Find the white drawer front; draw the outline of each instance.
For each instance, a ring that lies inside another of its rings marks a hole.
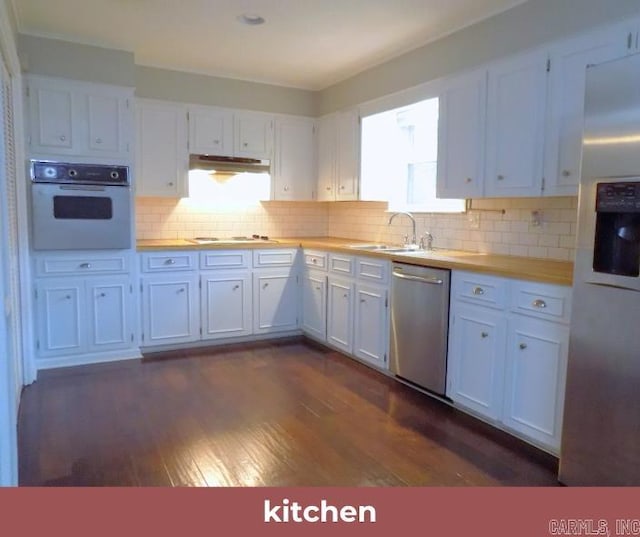
[[[390,265],[388,261],[370,257],[357,258],[356,268],[356,272],[358,279],[366,280],[383,284],[387,283],[389,278],[389,269]]]
[[[516,313],[550,320],[558,322],[569,323],[571,314],[571,289],[570,287],[515,280],[511,282],[511,310]]]
[[[329,271],[333,273],[340,274],[348,276],[352,276],[354,272],[355,259],[351,256],[347,256],[338,254],[329,254]]]
[[[128,256],[123,255],[121,256],[105,257],[83,256],[71,257],[44,256],[36,258],[36,272],[38,276],[51,276],[98,273],[126,273],[129,269],[129,260]]]
[[[251,264],[251,252],[248,250],[220,250],[218,251],[206,251],[200,252],[200,269],[204,270],[213,269],[223,269],[248,268]]]
[[[253,267],[273,267],[292,266],[295,262],[297,249],[270,249],[268,250],[254,250],[253,255]]]
[[[303,259],[304,257],[304,263],[306,267],[324,271],[328,270],[327,269],[327,261],[328,255],[324,252],[312,250],[304,250]]]
[[[507,282],[505,279],[460,271],[453,271],[452,276],[452,296],[456,299],[462,300],[480,305],[497,309],[504,309],[506,306],[506,300]]]
[[[187,270],[194,270],[196,267],[196,252],[177,251],[173,252],[143,253],[141,257],[142,261],[142,272],[155,272],[164,271]]]

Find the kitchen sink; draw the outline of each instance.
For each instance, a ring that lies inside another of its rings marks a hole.
[[[353,244],[348,247],[356,250],[377,251],[382,251],[391,253],[394,252],[421,251],[423,251],[416,247],[402,246],[398,246],[382,244]]]

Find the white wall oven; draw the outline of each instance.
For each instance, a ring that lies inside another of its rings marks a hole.
[[[32,245],[35,250],[120,249],[130,248],[132,241],[131,210],[131,190],[128,166],[70,163],[34,160],[30,162],[31,184],[31,205]]]

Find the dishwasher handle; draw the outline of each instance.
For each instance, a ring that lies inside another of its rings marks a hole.
[[[412,275],[402,274],[394,271],[392,274],[393,276],[398,278],[430,284],[437,285],[441,285],[444,283],[442,279],[436,278],[426,278]]]

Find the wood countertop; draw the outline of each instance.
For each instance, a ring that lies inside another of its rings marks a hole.
[[[137,240],[137,251],[172,250],[250,249],[261,248],[298,247],[318,249],[361,256],[370,256],[423,266],[471,271],[507,277],[564,285],[572,285],[573,271],[573,263],[569,262],[534,258],[439,249],[431,251],[407,252],[393,252],[362,250],[350,246],[355,245],[370,244],[365,241],[327,237],[294,237],[274,239],[270,241],[222,241],[199,243],[187,239]]]

